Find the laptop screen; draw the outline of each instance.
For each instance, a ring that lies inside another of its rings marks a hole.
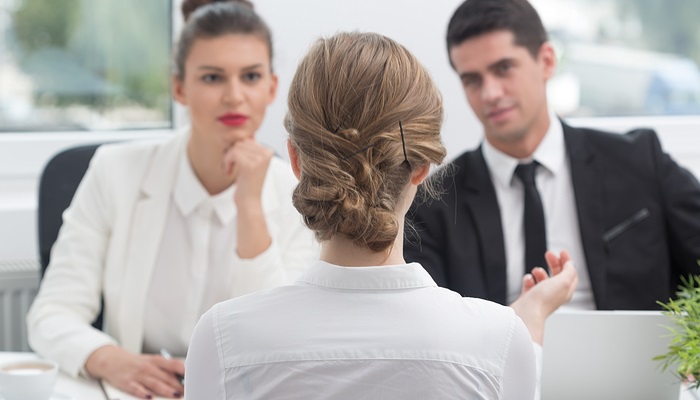
[[[670,318],[657,311],[561,311],[550,316],[546,324],[543,351],[541,386],[541,400],[578,400],[675,399],[679,398],[681,381],[671,370],[662,371],[660,362],[654,361],[653,357],[666,353],[670,338],[668,330],[664,326],[672,325]]]

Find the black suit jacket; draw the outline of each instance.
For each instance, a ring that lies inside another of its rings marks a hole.
[[[657,301],[666,301],[674,295],[681,275],[700,273],[700,185],[692,174],[675,163],[662,149],[655,132],[645,129],[635,130],[623,135],[570,127],[564,124],[564,138],[570,166],[583,247],[597,309],[658,309]],[[438,284],[468,296],[488,299],[502,304],[506,303],[506,260],[500,213],[493,184],[480,147],[458,157],[447,168],[447,172],[434,175],[445,192],[440,199],[426,202],[417,199],[407,216],[407,229],[404,252],[406,260],[420,262],[431,274]]]

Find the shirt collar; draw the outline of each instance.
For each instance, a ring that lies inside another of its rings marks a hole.
[[[486,140],[483,141],[482,148],[482,152],[488,168],[495,180],[502,185],[506,187],[510,187],[513,178],[515,169],[519,163],[525,163],[535,160],[544,167],[550,174],[555,175],[562,170],[562,166],[565,161],[566,150],[564,141],[562,125],[554,113],[550,111],[549,114],[550,122],[549,127],[543,139],[530,158],[524,159],[518,159],[510,156],[497,149]]]
[[[318,261],[303,273],[298,280],[299,282],[336,289],[367,290],[380,290],[403,289],[426,287],[436,287],[437,285],[427,271],[418,263],[387,266],[345,267],[335,265],[322,261]]]
[[[186,217],[201,207],[211,207],[221,223],[225,225],[229,223],[236,214],[236,210],[233,200],[235,185],[232,185],[221,193],[213,196],[209,195],[195,174],[185,150],[185,154],[180,159],[175,185],[173,190],[174,202],[182,214]]]

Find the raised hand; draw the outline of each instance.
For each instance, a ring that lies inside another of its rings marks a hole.
[[[544,255],[552,273],[551,278],[543,268],[534,268],[531,274],[526,274],[523,279],[523,288],[520,296],[511,306],[527,326],[534,341],[542,345],[544,334],[544,325],[547,317],[562,305],[568,303],[571,299],[578,283],[578,275],[567,252],[563,251],[558,255],[549,251]]]
[[[88,373],[93,377],[104,380],[113,386],[125,392],[142,399],[151,399],[155,396],[170,398],[179,398],[183,396],[184,388],[176,375],[184,376],[184,361],[176,359],[167,360],[159,355],[141,355],[133,354],[119,347],[111,345],[102,347],[91,354],[86,362],[85,367]]]

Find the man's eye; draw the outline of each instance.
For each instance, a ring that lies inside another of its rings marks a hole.
[[[498,64],[497,71],[501,74],[507,73],[512,67],[512,64],[510,63],[503,63],[499,65]]]
[[[473,77],[465,77],[463,78],[462,79],[462,83],[464,87],[471,87],[475,86],[480,82],[479,78]]]

